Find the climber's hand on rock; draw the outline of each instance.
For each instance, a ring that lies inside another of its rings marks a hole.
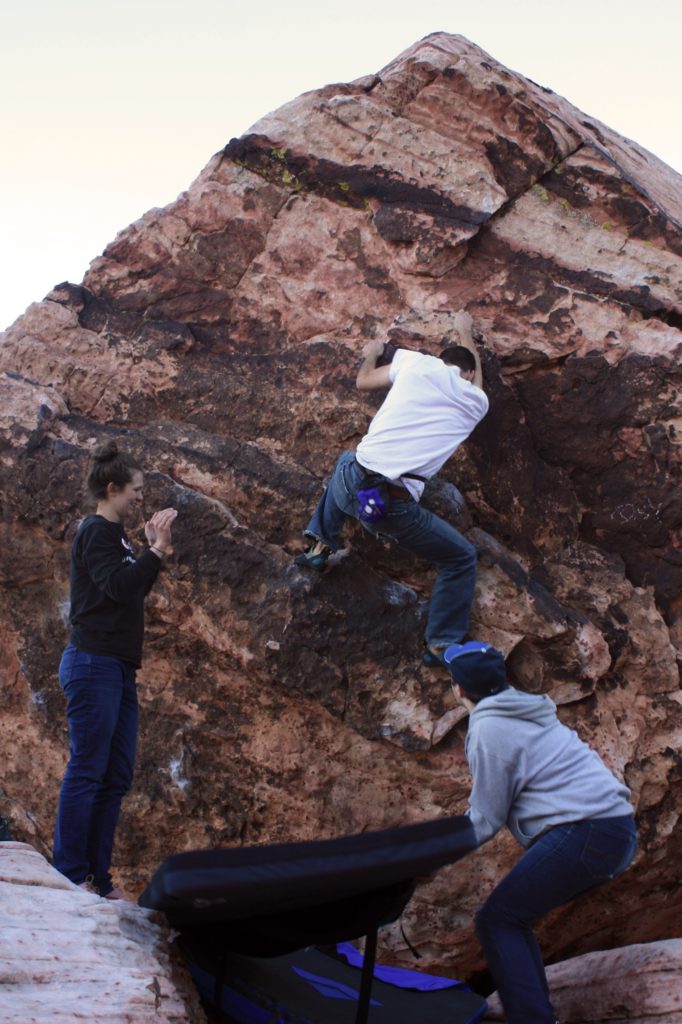
[[[473,319],[469,313],[463,309],[458,311],[454,318],[454,325],[461,337],[466,337],[467,340],[473,336]]]
[[[364,346],[362,350],[362,354],[365,359],[372,358],[378,358],[382,353],[384,349],[384,342],[378,339],[370,339]]]
[[[459,337],[460,344],[471,352],[474,357],[475,365],[475,370],[467,377],[476,387],[483,388],[483,377],[480,359],[474,339],[474,329],[473,320],[470,314],[462,309],[455,314],[453,322]]]
[[[390,387],[390,365],[376,366],[377,360],[384,350],[384,342],[377,339],[371,339],[363,346],[362,353],[364,358],[357,375],[356,386],[359,390],[374,390]]]

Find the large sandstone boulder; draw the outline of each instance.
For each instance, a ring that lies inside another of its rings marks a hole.
[[[187,969],[171,948],[169,931],[155,914],[125,901],[107,901],[72,884],[47,863],[44,858],[26,843],[0,842],[0,1021],[8,1024],[72,1024],[79,1020],[110,1024],[205,1024],[205,1016]]]
[[[677,935],[682,904],[679,885],[682,711],[677,654],[682,644],[679,465],[682,292],[682,188],[680,178],[656,158],[459,38],[440,34],[416,44],[376,75],[309,93],[268,116],[219,152],[176,202],[126,228],[91,266],[82,285],[61,284],[6,331],[0,345],[0,537],[1,807],[16,835],[49,853],[58,788],[67,753],[64,704],[55,673],[67,632],[69,543],[84,509],[82,480],[89,452],[102,438],[120,438],[147,466],[147,510],[171,502],[179,509],[174,556],[149,599],[146,662],[139,677],[142,721],[135,789],[125,803],[115,858],[120,881],[139,891],[162,856],[186,848],[336,835],[463,811],[469,784],[462,743],[466,727],[443,675],[420,667],[421,631],[433,573],[349,527],[347,556],[323,579],[292,566],[305,522],[337,453],[357,443],[381,397],[358,394],[353,385],[362,345],[369,336],[436,353],[458,307],[467,307],[479,327],[491,413],[425,496],[427,503],[464,529],[482,551],[471,633],[502,647],[517,685],[554,696],[564,720],[595,746],[634,792],[642,844],[635,866],[613,886],[558,912],[541,930],[545,948],[554,957]],[[519,852],[503,835],[417,892],[403,923],[425,966],[462,975],[483,965],[472,932],[472,913]],[[384,955],[412,962],[396,927],[384,939]]]

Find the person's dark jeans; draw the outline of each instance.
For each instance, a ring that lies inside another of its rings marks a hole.
[[[551,1004],[541,951],[530,925],[554,908],[622,874],[632,862],[637,846],[636,830],[633,817],[626,816],[581,821],[554,827],[541,836],[495,889],[477,914],[476,933],[482,946],[504,1008],[507,1024],[553,1024],[556,1018]]]
[[[138,713],[135,666],[116,657],[89,654],[70,645],[64,650],[59,669],[60,683],[66,695],[70,745],[70,756],[60,793],[54,843],[53,864],[60,872],[77,884],[90,877],[101,895],[107,895],[113,888],[109,872],[115,832],[122,799],[132,783],[135,755]]]
[[[340,532],[347,515],[355,518],[372,534],[392,540],[402,548],[431,562],[437,567],[437,577],[432,594],[425,634],[427,643],[437,645],[461,642],[467,634],[476,576],[476,550],[457,530],[413,500],[391,498],[388,514],[375,525],[368,524],[359,519],[356,495],[364,480],[363,470],[356,461],[354,452],[345,452],[338,459],[331,478],[305,531],[305,535],[321,541],[336,552],[340,543]]]

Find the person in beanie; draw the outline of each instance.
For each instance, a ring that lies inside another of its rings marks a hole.
[[[525,851],[520,860],[493,891],[476,915],[476,932],[495,982],[509,1024],[558,1024],[551,1003],[541,952],[531,925],[556,907],[622,874],[633,861],[637,842],[629,789],[616,779],[597,754],[557,719],[556,707],[549,696],[524,693],[508,684],[503,655],[487,643],[472,642],[450,645],[444,653],[460,701],[470,712],[465,750],[473,781],[468,812],[480,846],[506,825]]]

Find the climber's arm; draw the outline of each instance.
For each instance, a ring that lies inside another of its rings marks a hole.
[[[473,336],[473,321],[471,315],[461,309],[456,315],[454,319],[454,325],[457,330],[459,337],[459,343],[470,351],[474,357],[476,365],[472,383],[481,390],[483,386],[483,378],[481,362]]]
[[[377,367],[376,363],[384,349],[384,342],[376,339],[367,342],[362,350],[364,358],[357,375],[356,386],[359,390],[372,390],[388,388],[391,384],[390,375],[390,365]]]

